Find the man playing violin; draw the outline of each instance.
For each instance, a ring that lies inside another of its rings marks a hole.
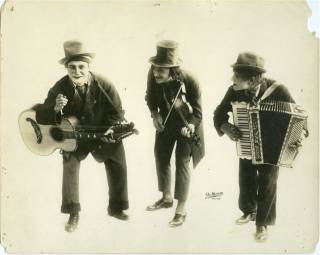
[[[190,181],[190,169],[189,164],[192,156],[194,168],[198,164],[204,155],[204,150],[202,120],[201,93],[199,85],[193,76],[188,72],[180,68],[181,61],[177,55],[178,45],[175,41],[160,41],[157,45],[157,55],[150,58],[151,67],[148,74],[146,97],[145,99],[150,110],[156,132],[154,151],[158,181],[158,189],[162,194],[162,198],[153,204],[147,207],[148,212],[164,208],[169,208],[173,206],[173,198],[171,192],[171,172],[170,161],[174,146],[176,143],[175,156],[176,173],[174,197],[178,201],[174,217],[168,224],[172,227],[182,225],[186,217],[186,211],[185,207],[189,189]]]
[[[78,118],[81,126],[89,128],[93,130],[100,127],[109,127],[122,122],[124,118],[120,98],[115,88],[109,80],[97,74],[90,71],[90,63],[95,54],[89,53],[84,49],[84,45],[78,41],[66,41],[64,44],[65,57],[59,61],[67,68],[67,75],[61,78],[49,91],[48,95],[43,104],[36,107],[36,116],[38,123],[46,125],[60,123],[62,116],[74,116]],[[69,215],[69,219],[65,227],[66,231],[70,232],[74,231],[77,227],[79,219],[80,203],[79,198],[79,175],[80,163],[91,152],[97,162],[103,162],[107,173],[109,188],[109,199],[108,214],[120,220],[127,220],[129,216],[122,211],[128,209],[127,174],[127,169],[124,148],[122,142],[115,143],[115,141],[112,137],[114,131],[110,128],[106,128],[105,137],[100,140],[93,140],[79,141],[77,149],[73,152],[69,152],[63,151],[63,170],[62,201],[61,212]]]

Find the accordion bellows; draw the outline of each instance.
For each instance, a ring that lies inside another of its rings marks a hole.
[[[240,129],[241,137],[236,143],[238,157],[245,159],[251,159],[253,164],[269,164],[278,166],[291,167],[294,160],[298,153],[298,149],[293,145],[300,139],[304,126],[306,125],[307,113],[301,106],[292,103],[270,100],[264,100],[253,106],[245,102],[232,102],[233,116],[234,124]]]

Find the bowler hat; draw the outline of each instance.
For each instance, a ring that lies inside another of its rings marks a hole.
[[[159,41],[157,44],[157,54],[149,59],[149,62],[153,64],[155,66],[168,68],[173,67],[179,67],[182,62],[182,61],[178,56],[178,43],[174,41],[170,40],[162,40],[164,41]]]
[[[244,52],[239,54],[237,59],[236,63],[232,64],[231,66],[235,69],[245,69],[255,71],[259,73],[263,73],[267,71],[265,70],[264,66],[265,62],[263,58],[253,53],[248,52]]]
[[[75,40],[72,40],[64,42],[63,46],[65,55],[65,57],[60,60],[59,63],[64,64],[65,64],[75,58],[79,59],[80,58],[81,60],[81,57],[87,59],[89,58],[89,62],[95,55],[96,54],[87,51],[84,46],[82,42]]]

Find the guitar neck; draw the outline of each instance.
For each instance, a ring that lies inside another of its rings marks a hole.
[[[63,137],[66,139],[75,139],[79,140],[83,139],[90,140],[99,139],[105,137],[105,134],[101,132],[86,132],[72,131],[74,132],[67,131],[63,131]]]

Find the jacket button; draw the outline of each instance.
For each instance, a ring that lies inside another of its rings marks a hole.
[[[85,120],[85,116],[81,116],[81,120]]]
[[[102,149],[102,146],[100,145],[97,147],[100,149]]]

